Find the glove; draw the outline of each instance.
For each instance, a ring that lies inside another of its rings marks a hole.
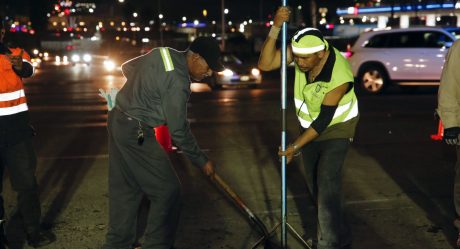
[[[116,97],[116,96],[119,91],[119,89],[115,88],[111,88],[110,92],[106,92],[102,89],[99,89],[99,96],[100,96],[106,99],[109,112],[110,111],[111,111],[115,105]]]
[[[452,145],[458,145],[460,144],[459,141],[460,127],[450,127],[452,128],[448,128],[444,129],[444,132],[443,139],[447,144]]]

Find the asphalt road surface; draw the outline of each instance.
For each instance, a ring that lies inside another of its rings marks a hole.
[[[395,89],[382,96],[359,96],[361,117],[356,136],[344,167],[344,189],[347,207],[353,231],[353,249],[452,249],[457,235],[452,224],[453,215],[452,190],[455,156],[453,148],[430,139],[430,135],[436,132],[437,125],[433,115],[436,104],[436,88],[426,88],[407,94]],[[27,80],[26,89],[33,124],[39,133],[34,140],[38,158],[38,179],[40,185],[44,224],[52,229],[58,240],[46,249],[99,249],[103,243],[108,221],[107,177],[108,167],[106,122],[107,110],[104,100],[98,96],[98,88],[122,87],[124,80],[120,72],[106,74],[97,67],[48,65],[39,69],[35,77]],[[280,89],[276,74],[270,74],[259,88],[234,88],[212,91],[204,84],[194,84],[188,112],[191,127],[200,145],[217,165],[217,172],[242,199],[249,208],[271,229],[280,223],[281,201],[281,183],[280,164],[276,153],[280,142]],[[182,183],[184,204],[175,246],[179,249],[248,249],[261,237],[238,208],[178,151],[170,155]],[[296,159],[287,169],[287,194],[288,222],[305,240],[315,235],[314,207],[307,190],[300,159]],[[13,248],[26,248],[18,220],[15,216],[15,196],[6,177],[3,190],[9,220],[8,231]],[[290,141],[298,135],[298,126],[293,109],[291,88],[288,93],[288,137]],[[139,231],[142,231],[148,204],[141,205],[142,214],[139,218]],[[304,248],[289,232],[288,243],[290,248]],[[276,229],[271,241],[279,241],[280,230]]]

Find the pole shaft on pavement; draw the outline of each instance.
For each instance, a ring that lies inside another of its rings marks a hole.
[[[286,87],[286,83],[287,79],[286,70],[286,47],[287,25],[284,21],[282,28],[282,35],[281,58],[281,100],[282,122],[281,143],[281,147],[282,151],[286,151]],[[286,228],[287,218],[286,192],[286,156],[282,156],[281,163],[282,177],[281,190],[282,194],[281,199],[282,204],[281,215],[282,224],[281,227],[281,242],[283,248],[287,248],[287,232]],[[287,6],[287,0],[282,0],[282,6]]]

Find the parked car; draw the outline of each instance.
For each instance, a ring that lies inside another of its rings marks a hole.
[[[361,34],[351,49],[351,53],[349,59],[358,86],[366,92],[372,94],[377,94],[383,92],[387,86],[393,83],[397,84],[406,88],[409,87],[427,85],[438,85],[445,57],[449,47],[451,47],[456,38],[454,34],[444,28],[432,27],[421,27],[417,28],[395,29],[365,32]]]
[[[244,62],[233,54],[231,53],[223,53],[222,58],[222,62],[226,69],[222,72],[214,73],[207,81],[211,88],[215,89],[217,88],[221,88],[225,85],[226,86],[237,86],[246,85],[250,86],[255,87],[262,82],[262,76],[260,71],[257,67],[256,63],[252,63]]]
[[[444,29],[456,37],[456,39],[459,39],[460,37],[460,27],[445,27]]]

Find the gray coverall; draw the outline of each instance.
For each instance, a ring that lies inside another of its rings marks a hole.
[[[175,233],[178,222],[181,202],[180,193],[180,182],[167,155],[155,138],[153,127],[165,124],[168,126],[173,141],[196,166],[201,167],[208,161],[207,157],[200,149],[191,132],[187,118],[187,103],[190,93],[190,82],[188,69],[186,61],[186,53],[169,48],[157,48],[144,55],[133,59],[122,65],[122,70],[127,80],[124,86],[117,95],[115,108],[109,112],[108,125],[109,145],[109,226],[106,240],[105,249],[128,249],[135,242],[137,214],[142,197],[146,195],[150,202],[150,207],[143,249],[170,249],[174,242]],[[138,139],[139,133],[143,133],[143,139]]]
[[[438,94],[438,107],[437,111],[442,121],[444,128],[460,127],[460,70],[458,70],[460,61],[460,40],[457,40],[449,50],[443,69],[441,77],[441,82]],[[460,217],[460,146],[456,145],[457,153],[457,158],[455,178],[454,183],[454,201],[457,217]],[[457,229],[460,231],[459,223],[454,223],[457,225]]]

